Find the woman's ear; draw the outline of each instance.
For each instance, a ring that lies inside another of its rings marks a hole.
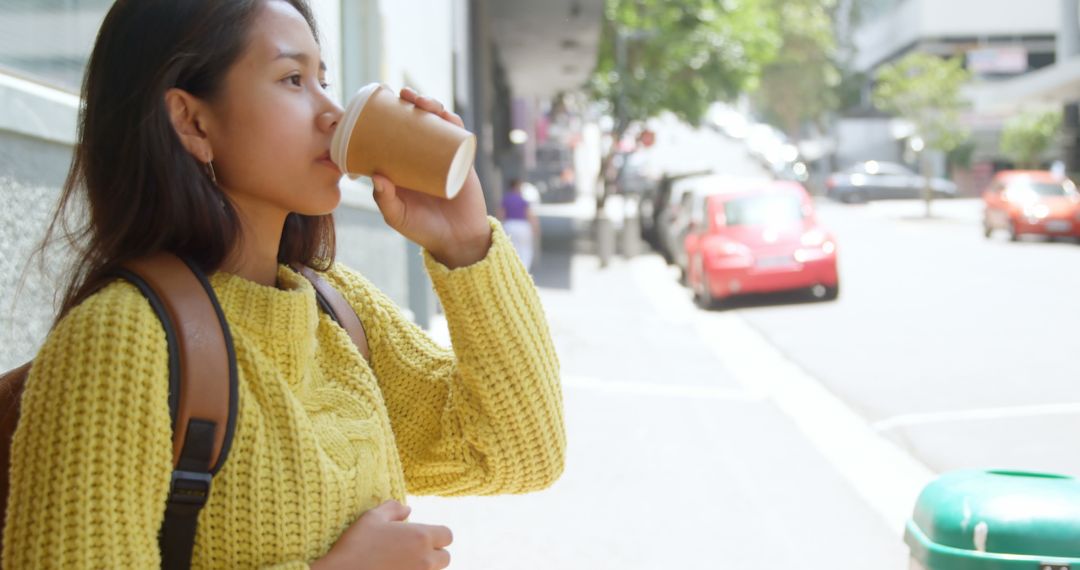
[[[213,160],[213,154],[208,135],[205,129],[207,111],[205,104],[193,95],[179,88],[170,88],[165,94],[165,105],[172,125],[185,148],[198,160],[203,163],[207,163]]]

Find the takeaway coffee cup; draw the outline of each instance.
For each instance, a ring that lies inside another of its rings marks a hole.
[[[476,139],[473,134],[411,104],[404,101],[392,90],[375,82],[360,89],[348,104],[331,142],[331,158],[343,173],[353,179],[378,173],[390,179],[394,184],[450,200],[461,190],[475,158]]]

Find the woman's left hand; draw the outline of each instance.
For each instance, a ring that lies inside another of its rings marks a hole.
[[[390,179],[377,174],[372,177],[375,188],[374,197],[384,219],[389,226],[425,249],[437,260],[451,269],[470,265],[484,258],[491,244],[491,228],[488,221],[485,198],[474,166],[470,172],[462,189],[454,199],[450,200],[435,197],[413,190],[396,186]],[[411,89],[401,89],[400,97],[420,109],[437,115],[447,121],[464,128],[464,123],[460,117],[446,110],[441,103],[433,99],[420,96]]]

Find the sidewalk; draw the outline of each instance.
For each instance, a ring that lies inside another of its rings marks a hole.
[[[589,221],[572,207],[542,209],[545,250],[535,274],[561,362],[569,445],[566,473],[551,490],[524,496],[450,499],[413,498],[415,521],[448,524],[455,534],[453,569],[636,570],[702,568],[748,570],[793,567],[805,569],[905,569],[907,552],[899,536],[845,481],[771,399],[737,381],[714,346],[672,307],[690,302],[672,289],[654,286],[668,268],[653,254],[629,260],[618,259],[601,271],[586,239],[577,239]]]

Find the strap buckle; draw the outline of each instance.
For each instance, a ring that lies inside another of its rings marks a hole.
[[[169,498],[170,504],[202,507],[207,502],[210,491],[212,477],[211,473],[206,473],[178,470],[173,470]]]

